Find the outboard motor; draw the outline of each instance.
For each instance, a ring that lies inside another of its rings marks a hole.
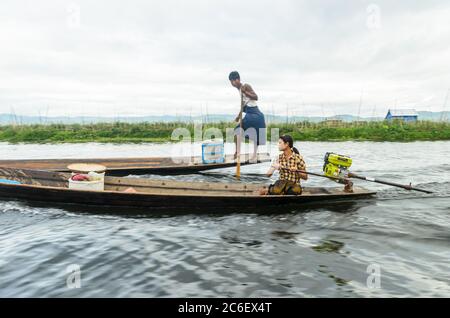
[[[352,160],[350,157],[329,152],[325,154],[323,170],[325,175],[331,177],[339,178],[343,178],[347,177],[348,173],[348,169],[352,166]]]

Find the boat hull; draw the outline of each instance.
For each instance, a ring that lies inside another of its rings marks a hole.
[[[107,168],[107,175],[112,176],[142,175],[147,174],[160,174],[171,175],[197,173],[197,172],[215,169],[234,167],[236,163],[232,155],[227,155],[223,163],[204,164],[201,157],[178,157],[174,158],[164,157],[134,158],[86,158],[52,159],[11,160],[0,160],[0,167],[20,169],[41,170],[64,172],[68,172],[68,165],[75,163],[93,163],[102,165]],[[247,154],[241,156],[241,166],[267,162],[271,160],[269,154],[259,154],[256,162],[250,162]]]
[[[67,181],[70,174],[44,171],[22,170],[0,168],[0,178],[22,182],[19,184],[12,184],[0,183],[0,197],[7,199],[18,199],[39,202],[49,205],[53,203],[62,204],[74,204],[94,206],[123,208],[123,207],[146,208],[150,214],[152,210],[165,210],[170,211],[180,210],[205,211],[210,213],[228,211],[236,209],[248,211],[259,212],[261,208],[277,208],[274,210],[285,211],[280,206],[299,205],[312,202],[328,203],[342,200],[354,200],[373,196],[376,193],[360,188],[355,188],[355,193],[346,193],[340,188],[304,188],[304,194],[297,196],[261,196],[257,194],[257,189],[267,185],[261,184],[180,182],[164,180],[151,180],[140,178],[125,178],[105,177],[105,191],[89,191],[69,189]],[[123,192],[132,187],[136,192]]]

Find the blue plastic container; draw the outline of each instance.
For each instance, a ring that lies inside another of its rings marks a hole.
[[[223,140],[222,142],[214,141],[207,141],[202,144],[202,160],[203,164],[207,164],[224,163],[225,159],[224,146]]]

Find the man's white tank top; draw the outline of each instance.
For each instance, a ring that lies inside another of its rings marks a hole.
[[[239,91],[242,96],[243,96],[244,106],[251,107],[257,107],[257,101],[251,99],[244,94],[242,92],[242,88],[245,84],[244,83],[241,87],[241,89]]]

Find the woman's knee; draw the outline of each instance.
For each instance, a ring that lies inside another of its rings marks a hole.
[[[286,193],[288,195],[301,195],[302,193],[302,189],[300,185],[298,184],[293,184],[288,187]]]

